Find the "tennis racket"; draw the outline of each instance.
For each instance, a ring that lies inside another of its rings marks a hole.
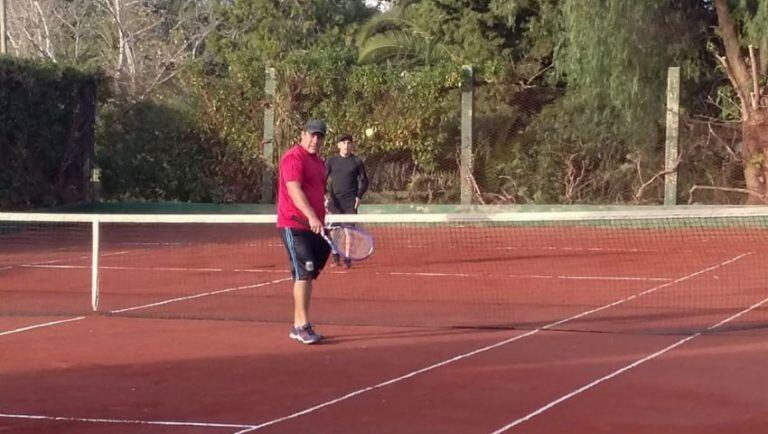
[[[332,252],[345,258],[351,260],[360,261],[370,257],[374,249],[374,244],[372,235],[361,228],[348,224],[338,224],[340,225],[324,226],[321,231],[321,235],[331,248]],[[293,216],[293,220],[309,227],[308,220]]]

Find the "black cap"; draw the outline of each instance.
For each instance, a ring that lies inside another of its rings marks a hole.
[[[352,135],[348,134],[344,134],[346,135],[342,135],[339,139],[338,142],[348,141],[352,142],[353,140],[353,139]]]
[[[316,119],[311,119],[313,120],[309,120],[305,126],[304,130],[309,133],[319,133],[325,136],[327,127],[325,121]]]

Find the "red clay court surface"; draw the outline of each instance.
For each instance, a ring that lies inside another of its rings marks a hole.
[[[291,307],[285,255],[275,234],[252,236],[266,253],[253,257],[253,243],[218,263],[227,246],[162,248],[121,235],[103,249],[101,311],[137,312],[141,317],[90,314],[88,244],[73,247],[51,246],[45,251],[25,245],[0,248],[0,301],[5,315],[0,316],[0,433],[503,433],[768,433],[768,286],[762,276],[766,258],[764,235],[750,239],[747,234],[721,234],[659,241],[664,236],[646,233],[628,245],[624,237],[598,239],[589,233],[547,233],[527,238],[511,237],[499,245],[477,235],[458,256],[447,233],[434,241],[413,237],[407,260],[388,249],[387,234],[378,234],[375,256],[345,272],[329,268],[317,283],[312,312],[319,331],[328,337],[321,345],[303,346],[287,338]],[[467,327],[441,327],[451,321]]]

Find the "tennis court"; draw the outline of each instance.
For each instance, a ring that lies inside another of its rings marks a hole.
[[[768,378],[763,371],[768,355],[768,287],[763,276],[768,250],[768,213],[762,207],[706,210],[472,215],[374,215],[342,216],[372,232],[377,246],[372,257],[349,270],[327,269],[317,283],[312,306],[313,321],[327,339],[318,346],[301,346],[287,337],[292,306],[287,260],[270,216],[144,216],[5,214],[0,217],[0,387],[0,432],[147,433],[353,432],[526,433],[762,433],[768,431]]]

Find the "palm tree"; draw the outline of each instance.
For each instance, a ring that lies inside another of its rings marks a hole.
[[[357,44],[359,48],[358,62],[362,64],[374,64],[388,62],[394,62],[406,66],[429,65],[441,60],[454,57],[446,46],[442,44],[438,36],[431,34],[420,25],[417,11],[410,7],[420,0],[402,0],[385,12],[374,16],[362,26],[357,35]]]

